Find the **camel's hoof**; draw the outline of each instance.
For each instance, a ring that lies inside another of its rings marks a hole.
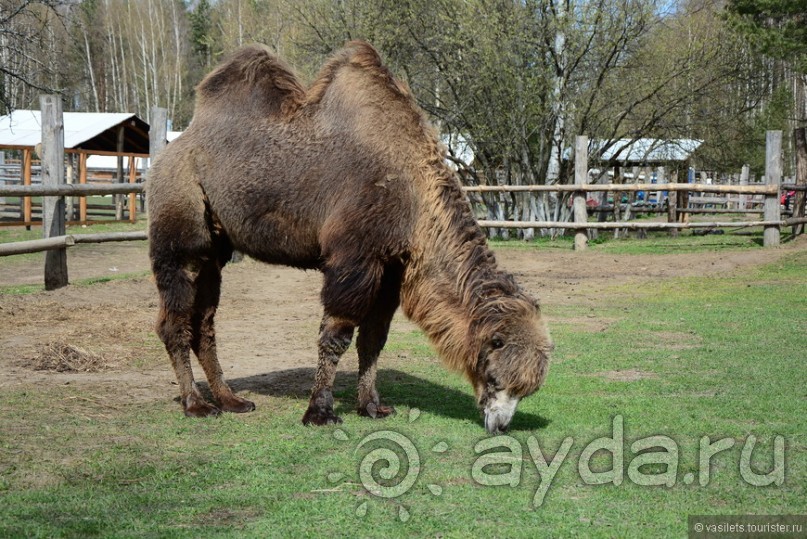
[[[334,424],[340,424],[343,422],[341,418],[335,414],[332,409],[325,409],[313,407],[309,407],[302,418],[302,424],[307,425],[311,424],[319,426]]]
[[[184,413],[186,417],[193,417],[197,418],[204,417],[216,417],[221,414],[221,410],[215,406],[208,403],[201,399],[195,398],[188,398],[184,407]]]
[[[225,399],[220,399],[221,410],[225,412],[236,413],[245,413],[255,411],[255,404],[251,401],[232,395]]]
[[[358,408],[358,414],[367,417],[378,419],[386,417],[395,414],[395,409],[391,406],[387,406],[370,402],[366,406]]]

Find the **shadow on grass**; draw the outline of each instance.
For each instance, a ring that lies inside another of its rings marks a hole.
[[[437,415],[450,418],[472,421],[482,425],[482,417],[477,409],[475,399],[470,395],[449,387],[394,369],[383,369],[378,372],[377,385],[383,404],[416,408]],[[228,381],[235,392],[248,391],[267,396],[296,398],[301,400],[300,415],[304,412],[315,373],[314,368],[295,368],[265,374],[233,379]],[[336,413],[343,416],[349,413],[355,414],[357,374],[348,372],[338,372],[334,385],[334,395],[339,401],[335,409]],[[531,431],[544,428],[551,422],[542,416],[518,410],[510,426],[510,431]]]

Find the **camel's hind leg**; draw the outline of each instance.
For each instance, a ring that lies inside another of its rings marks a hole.
[[[388,268],[384,274],[379,292],[373,307],[359,326],[359,331],[357,339],[357,348],[359,359],[358,398],[358,411],[360,415],[376,418],[382,418],[394,413],[394,407],[381,405],[376,385],[377,361],[380,353],[386,342],[392,318],[400,302],[400,287],[401,271],[395,268]]]
[[[220,414],[220,409],[206,402],[195,383],[190,362],[193,308],[195,300],[196,288],[195,280],[196,274],[192,267],[184,267],[173,259],[170,263],[162,264],[160,259],[154,265],[154,271],[160,295],[161,306],[156,327],[157,332],[163,342],[171,360],[180,388],[180,396],[185,415],[191,417],[202,417]]]
[[[191,346],[204,370],[209,383],[211,392],[223,411],[237,413],[251,412],[255,409],[254,403],[235,395],[229,386],[224,380],[222,370],[217,355],[214,320],[220,297],[221,277],[221,262],[214,260],[207,260],[201,268],[195,282],[196,286],[196,292],[191,321]]]

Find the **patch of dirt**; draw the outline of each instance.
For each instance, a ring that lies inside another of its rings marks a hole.
[[[165,350],[153,330],[159,304],[155,285],[149,276],[17,296],[0,295],[0,379],[0,389],[43,390],[68,384],[102,402],[160,401],[168,403],[179,392]],[[321,312],[318,293],[323,279],[319,273],[265,265],[248,259],[224,269],[221,305],[217,317],[218,349],[226,379],[234,380],[234,388],[260,398],[279,394],[305,397],[312,383],[317,354],[316,344]],[[579,331],[602,331],[615,321],[595,315],[604,303],[630,309],[632,298],[619,296],[609,290],[616,284],[650,288],[661,279],[748,271],[753,266],[769,263],[790,252],[807,249],[807,237],[780,248],[662,255],[610,255],[596,252],[501,250],[496,254],[501,266],[512,272],[526,289],[538,297],[550,323],[571,324]],[[72,280],[108,276],[120,272],[145,272],[149,267],[146,243],[138,242],[126,245],[79,246],[69,250],[69,272]],[[74,349],[88,351],[116,368],[97,372],[48,370],[38,371],[34,360],[50,342]],[[42,283],[42,260],[0,258],[0,286]],[[351,349],[339,365],[338,385],[357,371],[356,351]],[[592,317],[553,319],[553,313],[559,306],[591,309]],[[391,332],[406,335],[414,326],[397,313]],[[658,337],[670,346],[692,342],[690,335],[669,334]],[[623,379],[640,379],[648,373],[628,371],[600,375]],[[381,370],[403,360],[382,351]],[[197,362],[193,361],[196,380],[206,379]]]
[[[605,331],[616,321],[612,319],[599,318],[594,315],[584,317],[551,317],[547,320],[550,327],[555,324],[563,324],[572,326],[575,331],[595,333]]]
[[[608,291],[615,285],[628,285],[638,288],[646,286],[650,287],[669,278],[707,276],[727,276],[757,266],[775,262],[786,254],[807,249],[807,234],[776,249],[749,249],[730,251],[658,254],[615,255],[593,251],[580,252],[551,250],[545,253],[529,250],[508,250],[497,253],[497,258],[502,266],[515,274],[519,282],[538,297],[551,318],[551,304],[573,304],[596,309],[603,306],[603,295],[607,296],[610,306],[621,306],[625,302]]]
[[[696,348],[701,345],[702,341],[701,337],[694,333],[666,331],[656,331],[647,335],[647,342],[652,344],[656,347],[661,347],[670,350],[683,350]]]

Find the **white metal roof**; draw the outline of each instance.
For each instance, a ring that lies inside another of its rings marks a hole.
[[[96,155],[88,155],[86,165],[88,170],[107,170],[111,171],[117,169],[118,156]],[[144,168],[145,158],[137,157],[135,159],[135,167],[139,169]],[[124,158],[123,165],[125,170],[128,168],[128,158]]]
[[[64,148],[74,148],[91,139],[101,133],[135,116],[133,113],[94,113],[64,112]],[[41,118],[40,111],[30,110],[16,110],[5,116],[0,116],[0,145],[13,146],[35,146],[41,142]]]

